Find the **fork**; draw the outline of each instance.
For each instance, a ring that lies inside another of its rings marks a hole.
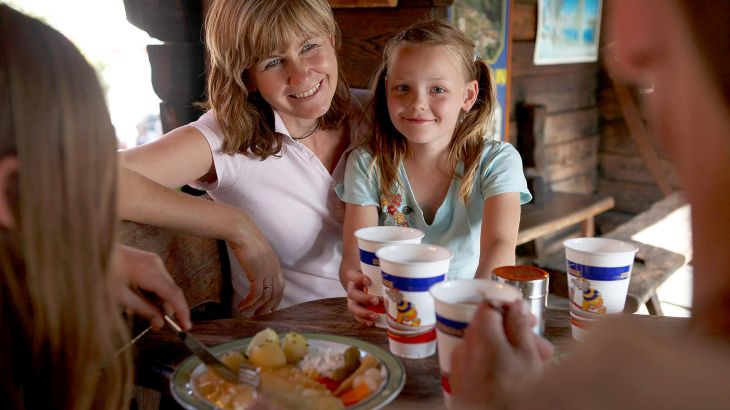
[[[244,363],[239,366],[238,373],[238,378],[240,383],[246,384],[253,387],[254,399],[261,393],[260,386],[261,388],[261,376],[260,369],[256,367],[249,364]]]

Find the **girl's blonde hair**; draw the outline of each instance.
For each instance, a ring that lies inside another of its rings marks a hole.
[[[208,95],[207,106],[215,111],[216,119],[224,132],[223,152],[230,154],[240,153],[254,155],[262,159],[280,152],[282,140],[273,130],[273,110],[257,92],[250,92],[247,87],[247,70],[276,51],[285,50],[303,37],[314,35],[324,35],[333,40],[335,50],[340,49],[341,35],[331,10],[326,0],[217,0],[212,4],[206,19],[206,44],[209,54],[208,80],[207,89]],[[349,103],[349,90],[338,64],[338,81],[335,95],[329,110],[323,117],[319,127],[325,129],[336,129],[343,125]]]
[[[116,141],[103,95],[94,71],[70,42],[53,29],[4,5],[0,5],[0,155],[18,157],[20,171],[11,177],[5,194],[14,217],[13,227],[0,227],[0,336],[0,356],[4,367],[0,381],[0,401],[9,408],[110,409],[129,409],[132,369],[130,354],[116,356],[116,352],[129,338],[117,307],[108,295],[107,280],[115,234],[116,218]]]
[[[368,108],[372,120],[371,137],[366,144],[373,156],[372,166],[380,169],[379,180],[382,195],[389,193],[398,185],[402,185],[398,172],[398,168],[408,151],[406,138],[392,124],[388,111],[385,84],[391,59],[398,47],[409,45],[428,46],[445,48],[462,69],[466,81],[477,80],[479,88],[477,99],[470,111],[462,114],[451,141],[448,155],[449,167],[454,170],[454,177],[461,180],[460,197],[465,203],[470,196],[477,168],[480,162],[485,137],[491,117],[495,95],[494,83],[489,69],[483,61],[475,57],[475,43],[458,29],[442,21],[433,20],[418,23],[390,39],[384,49],[383,60],[374,77],[371,86],[373,96]],[[464,171],[462,175],[455,175],[458,163],[463,161]]]

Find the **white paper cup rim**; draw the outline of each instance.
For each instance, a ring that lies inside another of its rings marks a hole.
[[[466,306],[486,300],[499,301],[509,303],[522,298],[522,293],[515,287],[511,285],[490,280],[482,279],[473,279],[471,280],[457,280],[440,282],[433,285],[429,291],[433,298],[439,302],[451,305],[462,305]],[[459,302],[454,301],[453,293],[449,293],[455,289],[463,289],[469,292],[467,296],[472,296],[467,300]]]
[[[372,227],[367,227],[358,229],[354,232],[354,236],[358,239],[372,242],[387,243],[395,243],[406,240],[414,240],[421,239],[425,236],[424,232],[415,228],[396,226],[376,226]]]
[[[569,239],[563,242],[564,247],[574,251],[579,252],[602,255],[610,255],[622,253],[635,253],[639,250],[638,246],[632,243],[624,241],[609,238],[589,237],[584,238],[575,238]]]
[[[453,253],[445,247],[435,245],[423,244],[397,244],[386,246],[380,249],[375,253],[379,260],[396,264],[419,265],[425,265],[443,261],[450,260],[454,257]],[[413,260],[417,256],[429,256],[421,260]]]

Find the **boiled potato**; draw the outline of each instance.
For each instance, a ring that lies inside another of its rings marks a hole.
[[[253,347],[248,357],[250,363],[256,366],[270,368],[283,366],[287,364],[286,357],[283,350],[279,344],[277,343],[264,342]]]
[[[271,328],[268,328],[259,332],[254,336],[249,344],[246,349],[246,357],[250,357],[251,352],[255,346],[265,343],[272,343],[278,345],[280,342],[278,334]]]
[[[308,352],[308,343],[306,338],[297,332],[290,332],[285,335],[282,343],[282,347],[288,363],[295,363],[302,359]]]
[[[232,369],[237,370],[240,366],[246,362],[245,358],[242,352],[238,351],[233,351],[224,354],[220,359],[225,365]]]

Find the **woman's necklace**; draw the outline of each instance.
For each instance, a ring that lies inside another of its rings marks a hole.
[[[316,123],[314,127],[309,131],[303,135],[299,137],[292,137],[293,140],[301,140],[307,138],[317,131],[319,129],[320,123],[320,119],[318,118]]]

